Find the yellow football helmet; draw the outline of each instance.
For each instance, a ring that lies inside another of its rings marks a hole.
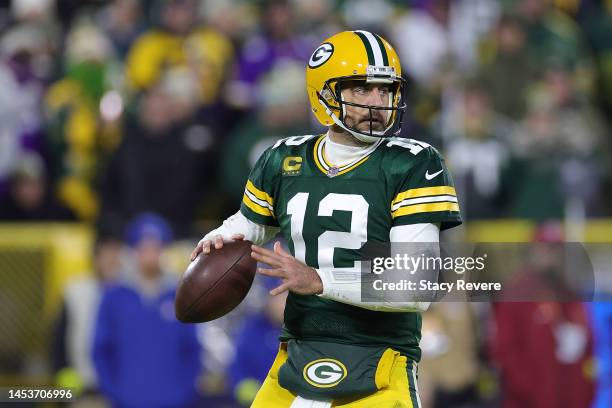
[[[399,134],[405,105],[404,98],[405,81],[401,76],[401,67],[398,55],[391,45],[379,35],[366,31],[343,31],[327,39],[316,48],[307,64],[306,75],[307,89],[312,111],[323,126],[337,125],[349,132],[359,139],[368,142],[373,142],[382,137],[387,137]],[[389,106],[373,106],[343,101],[339,86],[343,81],[362,80],[368,83],[383,83],[390,84],[391,93]],[[363,132],[345,124],[345,107],[348,105],[369,109],[371,119],[373,110],[387,111],[387,122],[383,131],[373,131],[371,122],[369,132]]]

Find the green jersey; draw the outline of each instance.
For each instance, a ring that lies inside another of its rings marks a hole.
[[[366,242],[388,242],[391,227],[419,223],[438,223],[442,230],[461,224],[461,219],[452,180],[441,156],[433,147],[417,140],[398,138],[382,139],[368,148],[360,159],[339,167],[329,164],[325,154],[325,135],[292,137],[280,140],[262,154],[250,174],[241,205],[241,212],[254,223],[271,226],[279,226],[292,254],[298,259],[315,268],[358,270],[359,250]],[[387,345],[417,360],[421,357],[419,346],[421,323],[420,314],[411,312],[383,312],[369,310],[313,295],[307,296],[289,293],[285,310],[282,342],[293,338],[365,345]]]

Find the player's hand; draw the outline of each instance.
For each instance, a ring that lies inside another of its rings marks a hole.
[[[305,295],[320,294],[323,290],[323,284],[315,269],[298,260],[287,252],[283,250],[279,242],[275,242],[273,251],[260,247],[256,245],[252,245],[252,251],[251,256],[259,262],[269,264],[273,268],[258,268],[257,272],[267,276],[281,278],[284,283],[270,291],[270,295],[277,295],[288,290],[298,294]]]
[[[212,239],[208,238],[208,239],[205,238],[201,239],[191,254],[191,262],[201,253],[208,254],[210,253],[211,245],[213,245],[215,249],[222,249],[224,242],[222,235],[215,235]],[[231,241],[244,240],[245,236],[242,234],[233,234],[230,239]]]

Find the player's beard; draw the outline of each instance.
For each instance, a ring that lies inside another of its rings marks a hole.
[[[376,132],[380,132],[384,131],[385,127],[383,112],[373,110],[370,119],[370,115],[363,116],[356,120],[350,117],[346,120],[348,126],[364,133]]]
[[[373,118],[371,122],[369,118],[361,121],[358,125],[357,129],[365,133],[369,133],[371,128],[372,133],[373,132],[380,132],[384,130],[384,125],[381,119],[377,119]]]

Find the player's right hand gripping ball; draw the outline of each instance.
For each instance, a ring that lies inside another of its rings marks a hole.
[[[256,262],[251,256],[251,242],[247,241],[226,242],[221,249],[212,248],[209,254],[200,253],[196,259],[190,263],[181,280],[177,289],[175,303],[175,311],[177,319],[185,323],[196,323],[207,322],[218,318],[230,312],[245,298],[253,282],[256,270]]]

